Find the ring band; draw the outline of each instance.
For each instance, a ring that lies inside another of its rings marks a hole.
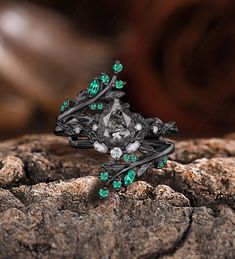
[[[99,179],[105,184],[99,191],[100,198],[103,199],[108,196],[111,184],[114,190],[118,191],[123,187],[127,186],[146,173],[148,169],[152,167],[163,168],[166,164],[169,155],[174,152],[174,143],[161,138],[165,136],[176,134],[178,130],[175,122],[164,123],[158,118],[150,118],[144,119],[140,114],[131,112],[129,103],[124,103],[120,100],[124,95],[123,89],[126,83],[118,78],[118,74],[122,71],[123,65],[117,60],[113,66],[114,74],[110,81],[110,76],[106,73],[102,73],[92,81],[87,89],[83,90],[77,95],[75,99],[69,99],[64,101],[60,108],[60,113],[57,118],[55,132],[56,135],[68,137],[70,145],[75,148],[93,148],[99,152],[109,154],[114,159],[101,165],[104,170],[100,172]]]

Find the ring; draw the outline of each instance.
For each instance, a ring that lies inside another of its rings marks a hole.
[[[130,112],[130,105],[119,100],[126,94],[123,91],[126,82],[118,79],[118,75],[123,69],[123,65],[117,60],[113,66],[113,76],[111,77],[106,73],[102,73],[91,82],[88,88],[79,92],[75,99],[68,99],[64,101],[60,108],[60,113],[57,118],[55,130],[56,135],[68,137],[70,145],[75,148],[84,149],[93,148],[99,152],[109,154],[113,159],[101,165],[103,170],[99,175],[99,179],[105,184],[99,191],[100,199],[107,198],[111,185],[114,190],[118,191],[122,188],[130,185],[138,178],[144,175],[150,167],[155,167],[161,169],[166,165],[169,155],[174,152],[175,144],[167,140],[163,140],[163,136],[177,134],[178,130],[175,122],[164,123],[157,117],[144,119],[139,113]]]

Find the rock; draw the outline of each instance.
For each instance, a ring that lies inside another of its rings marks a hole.
[[[176,192],[171,188],[169,186],[163,185],[158,185],[155,189],[155,191],[156,199],[159,200],[167,201],[170,205],[179,207],[190,206],[190,202],[188,198],[183,195],[182,193]]]
[[[17,157],[13,156],[7,156],[6,158],[1,161],[2,165],[2,167],[0,171],[0,187],[15,183],[19,181],[24,175],[24,171],[23,169],[24,165],[21,159]]]
[[[106,200],[100,200],[96,194],[101,184],[97,177],[102,162],[110,158],[91,150],[78,150],[70,148],[65,139],[49,135],[32,135],[0,143],[1,178],[0,199],[0,258],[191,258],[234,258],[235,223],[234,206],[235,192],[235,141],[228,139],[212,139],[181,141],[177,142],[177,148],[175,153],[164,169],[152,169],[139,181],[135,182],[119,193],[112,192]]]
[[[203,207],[198,208],[194,209],[194,213],[192,215],[190,223],[190,228],[187,234],[186,239],[183,246],[179,245],[172,255],[163,256],[165,258],[169,258],[173,259],[184,258],[234,258],[234,242],[235,238],[234,227],[234,211],[228,207],[224,206],[219,215],[215,216],[211,210],[207,208]],[[219,247],[224,249],[218,249]]]
[[[172,156],[173,159],[183,163],[189,163],[197,159],[202,158],[223,157],[234,157],[235,155],[235,139],[228,139],[224,140],[224,139],[213,138],[211,139],[198,139],[185,141],[181,141],[176,143],[176,148],[177,152],[175,152]]]
[[[190,197],[192,201],[198,205],[196,206],[204,205],[208,206],[214,203],[224,203],[228,204],[235,209],[235,158],[213,158],[209,159],[203,158],[204,159],[199,159],[188,165],[177,164],[174,168],[175,178],[175,188]]]

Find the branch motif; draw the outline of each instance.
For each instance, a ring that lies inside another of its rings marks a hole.
[[[110,186],[115,190],[119,191],[121,188],[129,185],[144,174],[150,168],[154,166],[162,168],[166,165],[168,157],[174,150],[174,144],[168,141],[162,140],[163,136],[177,133],[177,127],[174,122],[164,123],[158,118],[152,118],[144,119],[140,114],[131,112],[129,103],[123,103],[120,99],[125,94],[122,90],[126,83],[118,78],[118,74],[122,71],[123,65],[117,60],[113,66],[114,75],[111,80],[108,74],[102,73],[92,81],[87,89],[81,91],[74,100],[65,100],[61,106],[55,130],[55,135],[66,136],[69,138],[70,145],[75,148],[94,148],[99,152],[106,153],[112,156],[113,160],[103,164],[102,166],[104,170],[100,172],[99,179],[104,183],[104,187],[98,191],[101,199],[108,197]]]

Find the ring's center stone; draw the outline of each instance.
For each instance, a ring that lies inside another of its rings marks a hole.
[[[118,146],[122,144],[127,141],[129,141],[126,139],[131,137],[131,126],[133,123],[131,117],[125,112],[120,104],[120,103],[119,99],[115,99],[111,108],[108,113],[101,117],[101,123],[103,131],[103,137],[109,141],[113,146],[117,145]]]

